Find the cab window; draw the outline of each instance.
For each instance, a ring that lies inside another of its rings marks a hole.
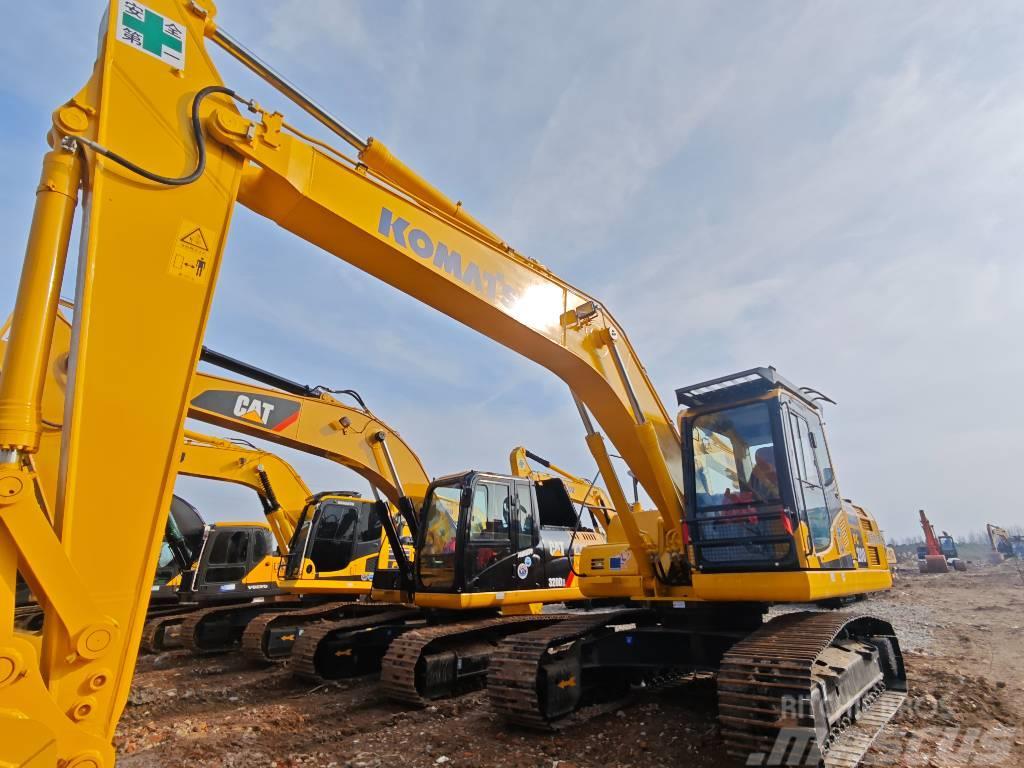
[[[247,562],[249,538],[248,531],[236,531],[226,535],[217,535],[209,559],[210,565],[221,565]]]
[[[794,445],[793,450],[796,468],[796,486],[797,502],[805,515],[815,550],[822,551],[831,545],[831,518],[815,454],[816,441],[806,418],[790,410],[790,420]]]
[[[769,408],[763,403],[754,403],[698,416],[694,421],[692,433],[697,508],[707,510],[738,504],[778,502],[780,498],[780,492]]]
[[[362,513],[365,518],[365,526],[361,532],[359,537],[361,542],[371,543],[380,540],[382,534],[383,526],[374,504],[370,503],[362,503]]]
[[[253,563],[259,563],[269,554],[272,548],[268,532],[264,531],[259,531],[254,538],[252,558]]]
[[[507,541],[509,536],[509,519],[508,496],[506,486],[491,485],[480,483],[474,488],[470,520],[470,540],[475,541]]]
[[[532,496],[529,485],[522,483],[516,483],[515,497],[517,510],[516,519],[516,528],[514,542],[515,550],[520,551],[534,547],[534,533],[535,529]]]
[[[437,486],[433,488],[426,503],[426,511],[423,523],[423,544],[417,562],[417,568],[421,583],[427,588],[441,588],[453,586],[455,576],[455,556],[457,545],[459,512],[461,503],[462,491],[460,487]]]
[[[176,558],[173,551],[167,542],[162,542],[159,555],[157,568],[162,570],[171,568],[175,563]]]

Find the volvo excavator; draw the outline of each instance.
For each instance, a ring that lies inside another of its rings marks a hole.
[[[117,0],[102,19],[96,66],[83,89],[53,112],[0,387],[0,761],[99,768],[115,760],[111,739],[127,697],[151,581],[168,509],[196,365],[236,202],[544,367],[567,383],[615,512],[604,543],[588,544],[578,558],[576,584],[589,596],[632,600],[636,608],[561,620],[516,637],[492,660],[488,680],[492,704],[507,719],[549,729],[586,704],[614,697],[664,671],[717,670],[720,714],[727,751],[756,762],[781,743],[826,766],[853,766],[905,696],[906,678],[897,638],[889,622],[869,615],[797,612],[763,621],[766,608],[775,602],[812,602],[891,588],[888,569],[859,566],[824,436],[818,393],[789,384],[771,368],[755,369],[677,390],[683,410],[678,425],[661,401],[632,344],[604,305],[519,253],[395,157],[382,142],[357,135],[243,46],[219,24],[213,2]],[[472,539],[464,511],[493,479],[484,472],[434,480],[426,490],[414,564],[400,563],[418,601],[459,604],[474,598],[451,587],[480,575],[468,557],[453,562],[445,548]],[[80,199],[82,220],[71,358],[56,492],[46,499],[33,461],[46,429],[40,410],[72,223]],[[224,84],[206,48],[218,45],[349,147],[340,150]],[[48,613],[41,637],[11,629],[18,568]],[[111,498],[108,444],[111,416],[138,438],[138,449],[118,458],[118,496]],[[643,488],[653,508],[628,502],[611,462],[606,437]],[[699,458],[723,442],[733,472],[711,477]],[[119,521],[121,544],[113,562],[105,541],[111,516]],[[508,500],[526,501],[513,480],[495,483]],[[126,364],[145,387],[122,387]]]

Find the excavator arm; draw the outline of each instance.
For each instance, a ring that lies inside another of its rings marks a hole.
[[[541,265],[484,236],[481,232],[443,213],[444,201],[416,198],[407,168],[403,174],[393,171],[393,159],[378,142],[368,142],[356,162],[348,162],[289,132],[279,115],[263,113],[259,122],[250,122],[233,111],[218,110],[207,123],[212,137],[247,159],[238,198],[241,203],[301,237],[551,370],[569,385],[583,416],[590,446],[624,524],[624,530],[639,562],[650,564],[652,543],[678,560],[684,557],[681,457],[678,432],[622,330],[600,303],[565,283]],[[616,479],[601,437],[590,424],[589,410],[645,488],[661,515],[663,535],[642,537]]]
[[[230,441],[186,430],[178,468],[178,474],[233,483],[247,487],[256,492],[264,506],[266,516],[282,554],[287,554],[300,514],[313,494],[291,465],[273,453],[239,445]]]
[[[358,473],[397,507],[413,531],[416,527],[415,516],[429,484],[429,478],[418,456],[396,431],[368,410],[343,404],[327,392],[300,394],[226,378],[199,371],[193,377],[189,393],[187,414],[190,418],[325,458]]]

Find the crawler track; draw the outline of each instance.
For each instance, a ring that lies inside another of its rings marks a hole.
[[[395,606],[391,610],[330,622],[321,622],[305,628],[295,642],[288,662],[289,668],[297,678],[315,682],[370,673],[378,670],[391,635],[405,631],[407,627],[423,622],[423,612],[413,607]],[[361,635],[373,630],[377,642],[362,642]]]
[[[796,759],[802,764],[817,764],[833,768],[851,768],[857,764],[884,724],[894,715],[905,697],[906,682],[901,655],[890,624],[871,617],[816,613],[797,613],[778,617],[733,646],[723,659],[718,680],[719,717],[728,753],[759,764],[781,764],[780,760]]]
[[[289,601],[250,603],[210,607],[188,614],[181,623],[180,634],[182,645],[197,655],[228,652],[238,647],[245,627],[253,618],[262,614],[297,610],[304,607],[303,602]]]
[[[547,687],[538,683],[540,676],[547,673],[541,668],[551,649],[567,647],[586,636],[617,624],[626,624],[649,614],[643,610],[625,610],[594,614],[562,621],[552,625],[507,639],[500,646],[492,658],[488,675],[488,692],[492,708],[508,722],[538,730],[556,730],[570,723],[548,715],[549,707],[541,691]],[[580,690],[581,680],[567,679],[555,685],[564,686],[564,690]]]
[[[381,683],[385,694],[393,700],[421,707],[434,699],[461,694],[483,687],[486,683],[490,658],[500,642],[511,634],[517,634],[565,620],[568,616],[561,614],[500,617],[426,627],[406,632],[392,641],[382,662]]]
[[[242,634],[242,653],[248,660],[258,663],[268,663],[285,660],[290,656],[296,640],[302,635],[305,627],[313,622],[335,620],[345,617],[384,611],[389,605],[381,603],[351,601],[327,603],[300,610],[259,615],[247,623]]]

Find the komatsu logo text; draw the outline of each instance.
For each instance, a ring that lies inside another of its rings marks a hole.
[[[378,233],[389,238],[404,249],[410,250],[420,258],[431,262],[436,270],[445,272],[461,282],[492,302],[499,302],[507,308],[511,306],[517,297],[513,286],[507,283],[501,273],[486,272],[474,261],[451,249],[448,244],[433,238],[422,229],[412,226],[408,220],[398,217],[389,209],[382,207],[378,225]]]

